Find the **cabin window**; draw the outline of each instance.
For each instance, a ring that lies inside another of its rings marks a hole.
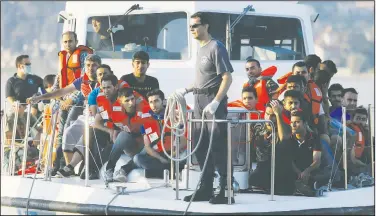
[[[86,45],[94,49],[96,53],[103,58],[120,59],[131,59],[134,53],[141,50],[148,52],[150,59],[165,59],[180,60],[189,58],[188,50],[188,37],[187,14],[184,12],[172,12],[168,13],[133,14],[125,16],[101,16],[89,17],[87,25],[87,30]],[[119,23],[113,30],[113,40],[111,40],[111,36],[107,31],[110,25],[114,25],[115,23]]]
[[[231,42],[232,46],[230,56],[230,60],[245,60],[246,58],[251,56],[256,59],[261,60],[303,60],[306,54],[302,29],[302,25],[299,19],[294,18],[246,15],[234,26]],[[226,26],[230,18],[232,24],[238,16],[238,14],[214,13],[210,13],[210,24],[211,22],[210,32],[213,37],[220,40],[224,44],[226,44]]]

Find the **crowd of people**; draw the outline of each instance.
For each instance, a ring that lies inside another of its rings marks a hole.
[[[348,154],[347,168],[350,177],[365,175],[371,176],[371,153],[370,146],[374,144],[374,138],[369,137],[368,114],[367,109],[357,104],[358,92],[353,88],[344,88],[338,83],[331,83],[331,79],[337,72],[335,63],[330,60],[323,61],[316,55],[312,54],[293,64],[290,72],[274,81],[273,77],[278,67],[272,66],[263,70],[259,61],[250,57],[245,61],[245,72],[249,79],[242,87],[234,86],[230,88],[239,88],[239,100],[227,102],[226,94],[232,82],[231,74],[233,70],[225,48],[219,41],[212,39],[208,31],[209,24],[204,13],[197,13],[191,17],[190,31],[201,45],[196,72],[196,81],[193,87],[178,89],[174,94],[183,96],[190,91],[195,95],[194,117],[199,119],[203,115],[214,115],[218,118],[227,119],[227,107],[239,107],[261,113],[260,118],[274,122],[276,133],[273,137],[271,124],[252,124],[251,130],[252,140],[251,146],[258,166],[250,174],[249,185],[266,191],[270,190],[271,146],[275,137],[276,149],[276,194],[292,195],[297,193],[313,197],[317,189],[331,181],[334,186],[343,187],[344,182],[342,152],[342,107],[346,107],[347,140]],[[146,177],[163,177],[163,169],[169,169],[169,160],[163,152],[161,138],[166,100],[157,78],[146,74],[150,61],[148,53],[141,51],[134,53],[132,60],[133,72],[118,78],[111,69],[111,65],[102,64],[102,59],[89,48],[78,44],[75,32],[68,31],[62,34],[63,51],[59,52],[59,72],[42,78],[32,73],[30,57],[24,54],[16,58],[17,73],[6,82],[6,97],[10,105],[19,102],[18,117],[17,138],[23,139],[22,129],[27,115],[26,104],[31,105],[31,117],[34,123],[53,109],[47,105],[53,98],[55,103],[59,103],[56,143],[56,154],[53,164],[52,176],[58,175],[68,177],[76,175],[74,168],[80,163],[84,165],[85,151],[85,139],[89,139],[90,152],[89,171],[89,179],[100,179],[100,167],[107,162],[103,178],[106,182],[117,181],[125,182],[129,173],[136,168],[146,169]],[[214,142],[217,148],[211,152],[212,159],[194,201],[207,200],[214,204],[226,203],[224,192],[226,175],[225,152],[226,128],[216,125],[215,130]],[[180,137],[181,149],[171,149],[171,131],[166,129],[164,139],[164,147],[168,153],[177,151],[186,152],[187,137]],[[220,197],[212,197],[214,166],[218,167],[221,179]],[[14,114],[7,116],[6,138],[12,139]],[[115,173],[114,167],[123,153],[132,158]],[[201,169],[206,157],[207,145],[196,152]],[[85,112],[91,115],[89,137],[84,137]],[[34,127],[36,140],[40,133],[50,133],[45,124]],[[85,178],[84,166],[81,166],[78,174],[81,179]],[[258,119],[259,115],[251,114],[250,119]],[[200,132],[200,122],[194,130]],[[209,136],[205,136],[204,141],[208,145]],[[201,60],[204,56],[207,61],[205,66]],[[183,199],[188,202],[193,197],[189,196]],[[89,110],[85,110],[85,105],[89,105]],[[334,177],[332,169],[337,169]],[[221,148],[219,143],[225,143]]]

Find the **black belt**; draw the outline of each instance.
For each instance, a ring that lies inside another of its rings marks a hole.
[[[208,88],[204,88],[198,89],[200,88],[194,88],[193,90],[193,94],[206,94],[217,93],[219,89],[219,87],[210,87]]]

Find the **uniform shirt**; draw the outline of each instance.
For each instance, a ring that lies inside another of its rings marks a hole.
[[[145,79],[143,83],[138,81],[132,72],[129,74],[124,75],[119,79],[128,83],[133,90],[139,93],[145,98],[147,98],[146,95],[149,91],[156,89],[159,89],[159,84],[158,80],[154,77],[146,75]]]
[[[292,135],[290,138],[292,149],[293,160],[297,168],[301,171],[303,171],[312,164],[313,160],[313,152],[316,151],[320,151],[321,153],[321,144],[319,136],[313,133],[307,133],[303,142],[298,141],[295,136],[296,135]]]
[[[13,77],[11,77],[7,80],[6,87],[6,92],[5,96],[8,97],[13,97],[15,101],[20,101],[20,103],[26,103],[26,99],[30,97],[31,97],[38,92],[39,87],[44,90],[43,82],[42,78],[36,75],[27,74],[25,80],[22,79],[18,77],[16,73],[15,73]]]
[[[222,81],[222,74],[225,72],[233,72],[233,69],[229,59],[227,51],[224,45],[218,40],[212,39],[209,43],[199,49],[198,51],[196,63],[196,74],[194,87],[200,89],[204,88],[208,88],[219,87]]]

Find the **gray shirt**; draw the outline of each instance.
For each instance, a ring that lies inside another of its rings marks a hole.
[[[226,72],[233,72],[233,69],[229,59],[227,51],[224,45],[218,40],[212,39],[209,43],[199,49],[197,56],[196,65],[196,77],[194,87],[202,89],[203,88],[219,87],[222,81],[222,74]]]

